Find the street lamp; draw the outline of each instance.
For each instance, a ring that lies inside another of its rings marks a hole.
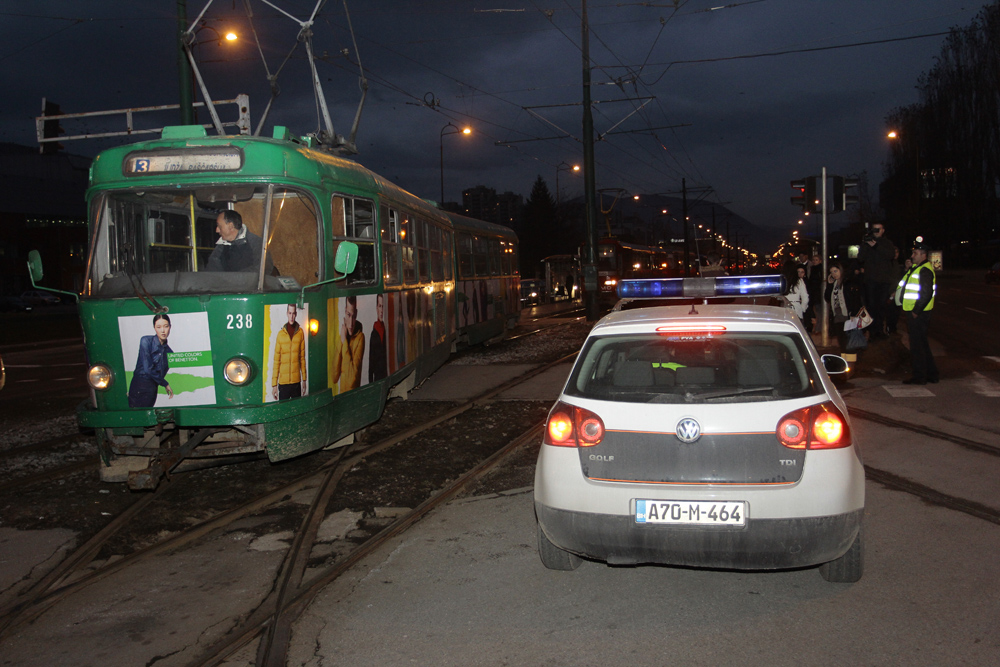
[[[570,165],[564,161],[557,165],[556,170],[556,204],[558,209],[560,198],[559,175],[560,171],[567,171],[580,172],[580,165]]]
[[[468,127],[461,129],[450,122],[442,128],[439,139],[440,159],[440,171],[441,193],[440,205],[443,209],[444,203],[444,179],[443,156],[443,137],[448,135],[459,134],[470,135],[472,130]],[[452,128],[452,131],[445,131],[449,128]]]
[[[188,58],[187,53],[196,46],[195,35],[202,30],[208,29],[215,33],[219,46],[225,41],[232,43],[239,39],[235,31],[229,30],[223,35],[213,27],[206,24],[203,19],[197,29],[189,31],[187,24],[186,0],[177,0],[178,22],[178,54],[179,76],[179,105],[182,125],[189,125],[197,123],[194,108],[194,83],[192,73],[192,65]],[[191,56],[193,60],[193,50]]]

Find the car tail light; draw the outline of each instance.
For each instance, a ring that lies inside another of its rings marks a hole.
[[[546,427],[543,443],[548,445],[574,447],[586,447],[598,445],[602,441],[605,429],[603,422],[599,416],[589,410],[559,402],[553,408],[550,412]]]
[[[777,438],[783,446],[794,449],[830,449],[847,447],[851,445],[850,433],[844,416],[833,402],[826,402],[794,411],[786,415],[779,421],[776,431]]]

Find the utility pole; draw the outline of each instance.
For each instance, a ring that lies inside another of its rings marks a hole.
[[[828,268],[827,264],[828,258],[827,236],[828,230],[827,224],[828,220],[827,183],[827,172],[826,167],[823,167],[821,176],[822,182],[822,239],[823,273],[824,277],[828,275]],[[822,321],[821,330],[821,345],[826,348],[829,344],[829,321],[828,310],[829,306],[825,299],[821,303],[821,317]],[[842,280],[846,280],[846,273],[841,276]]]
[[[686,178],[682,178],[682,218],[684,245],[685,276],[690,276],[690,244],[688,226],[688,214],[687,199]]]
[[[182,125],[194,125],[194,119],[191,72],[184,46],[185,35],[187,30],[187,23],[186,0],[177,0],[177,11],[178,29],[177,42],[179,77],[179,89],[180,121]]]
[[[598,291],[598,275],[596,263],[596,188],[594,150],[594,133],[591,103],[591,78],[589,50],[589,28],[587,8],[587,0],[581,0],[582,8],[582,49],[583,81],[583,136],[586,237],[586,250],[583,264],[585,295],[585,306],[587,321],[596,321],[598,317],[597,295]]]

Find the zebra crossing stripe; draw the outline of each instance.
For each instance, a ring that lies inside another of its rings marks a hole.
[[[1000,397],[1000,383],[996,382],[977,372],[973,372],[970,382],[972,391],[978,394],[989,397]]]

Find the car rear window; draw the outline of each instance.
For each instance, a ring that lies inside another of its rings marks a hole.
[[[726,332],[710,334],[651,334],[594,336],[588,340],[572,373],[566,391],[569,395],[602,400],[644,403],[700,403],[774,401],[816,395],[824,391],[809,357],[804,340],[796,333]]]

